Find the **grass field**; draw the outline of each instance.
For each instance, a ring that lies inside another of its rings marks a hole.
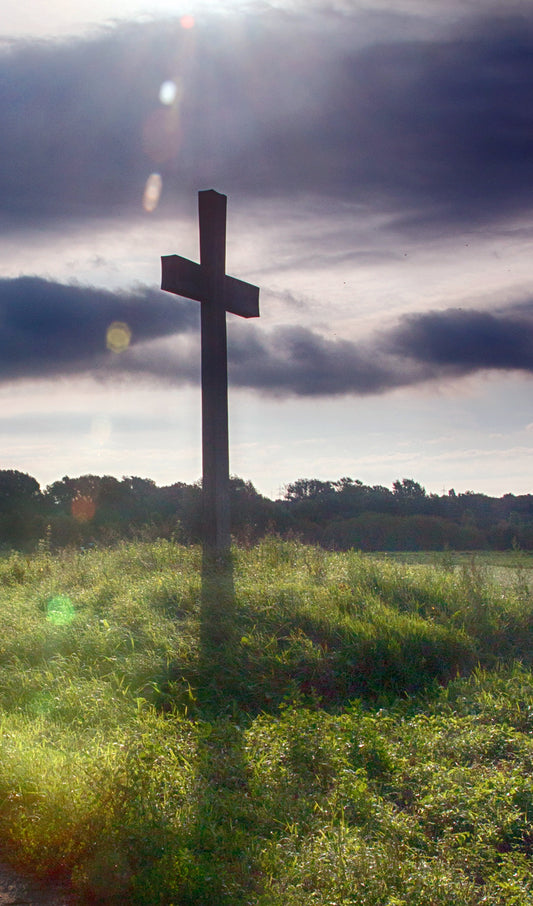
[[[44,876],[66,876],[87,902],[176,906],[230,904],[242,906],[467,906],[533,903],[533,799],[532,562],[517,550],[505,555],[368,556],[332,553],[272,538],[253,548],[233,551],[233,574],[221,601],[206,598],[200,550],[161,542],[123,545],[114,550],[9,556],[0,561],[0,838],[10,859]]]

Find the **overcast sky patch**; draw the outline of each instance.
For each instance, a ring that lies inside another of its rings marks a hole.
[[[533,200],[533,13],[467,19],[434,37],[387,36],[364,47],[346,41],[346,33],[357,34],[357,12],[347,10],[332,23],[330,11],[304,16],[266,8],[261,15],[205,16],[194,29],[183,29],[179,20],[124,25],[92,37],[57,43],[18,42],[0,56],[0,124],[3,146],[0,186],[3,201],[0,226],[88,217],[109,217],[141,210],[146,181],[156,172],[162,179],[161,210],[167,213],[198,188],[216,183],[242,196],[296,196],[304,191],[327,199],[350,199],[366,205],[369,210],[395,213],[398,227],[419,233],[511,217],[529,208]],[[173,82],[177,88],[170,103],[161,101],[160,86]]]

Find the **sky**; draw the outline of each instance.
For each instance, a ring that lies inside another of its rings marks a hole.
[[[197,191],[211,188],[228,195],[227,273],[260,287],[260,319],[228,317],[231,470],[274,499],[297,477],[337,480],[343,476],[390,487],[396,478],[414,478],[430,492],[532,493],[533,411],[533,8],[530,3],[465,0],[209,0],[188,3],[177,0],[21,0],[16,4],[1,0],[0,66],[0,468],[27,471],[44,486],[65,475],[102,474],[153,478],[158,485],[196,481],[201,475],[200,303],[160,291],[161,256],[175,253],[199,261]]]

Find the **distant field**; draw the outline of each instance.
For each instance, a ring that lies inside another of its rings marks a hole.
[[[421,551],[407,552],[377,552],[366,555],[371,558],[397,560],[403,562],[423,565],[440,566],[444,565],[446,567],[450,564],[457,566],[474,561],[488,567],[497,567],[512,568],[523,567],[533,569],[533,552],[520,550],[498,551],[450,551],[433,551],[425,552]]]
[[[463,552],[457,551],[431,552],[376,552],[368,556],[376,559],[423,566],[433,566],[439,569],[459,571],[463,570],[476,569],[484,573],[486,578],[505,585],[511,585],[519,581],[533,582],[533,551],[511,550],[509,551],[483,551]]]
[[[0,834],[4,856],[39,875],[69,878],[81,902],[141,906],[400,906],[533,906],[533,602],[529,587],[530,554],[369,555],[337,553],[271,538],[254,548],[234,550],[232,577],[226,576],[223,596],[219,578],[203,573],[201,550],[162,541],[120,545],[114,550],[7,556],[0,561]]]

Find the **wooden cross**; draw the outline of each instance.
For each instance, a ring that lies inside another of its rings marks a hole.
[[[162,256],[162,290],[201,302],[202,447],[204,547],[216,554],[227,552],[230,546],[228,407],[226,311],[247,318],[259,316],[259,288],[225,274],[226,217],[227,197],[212,190],[198,192],[200,241],[200,265],[177,255]]]

